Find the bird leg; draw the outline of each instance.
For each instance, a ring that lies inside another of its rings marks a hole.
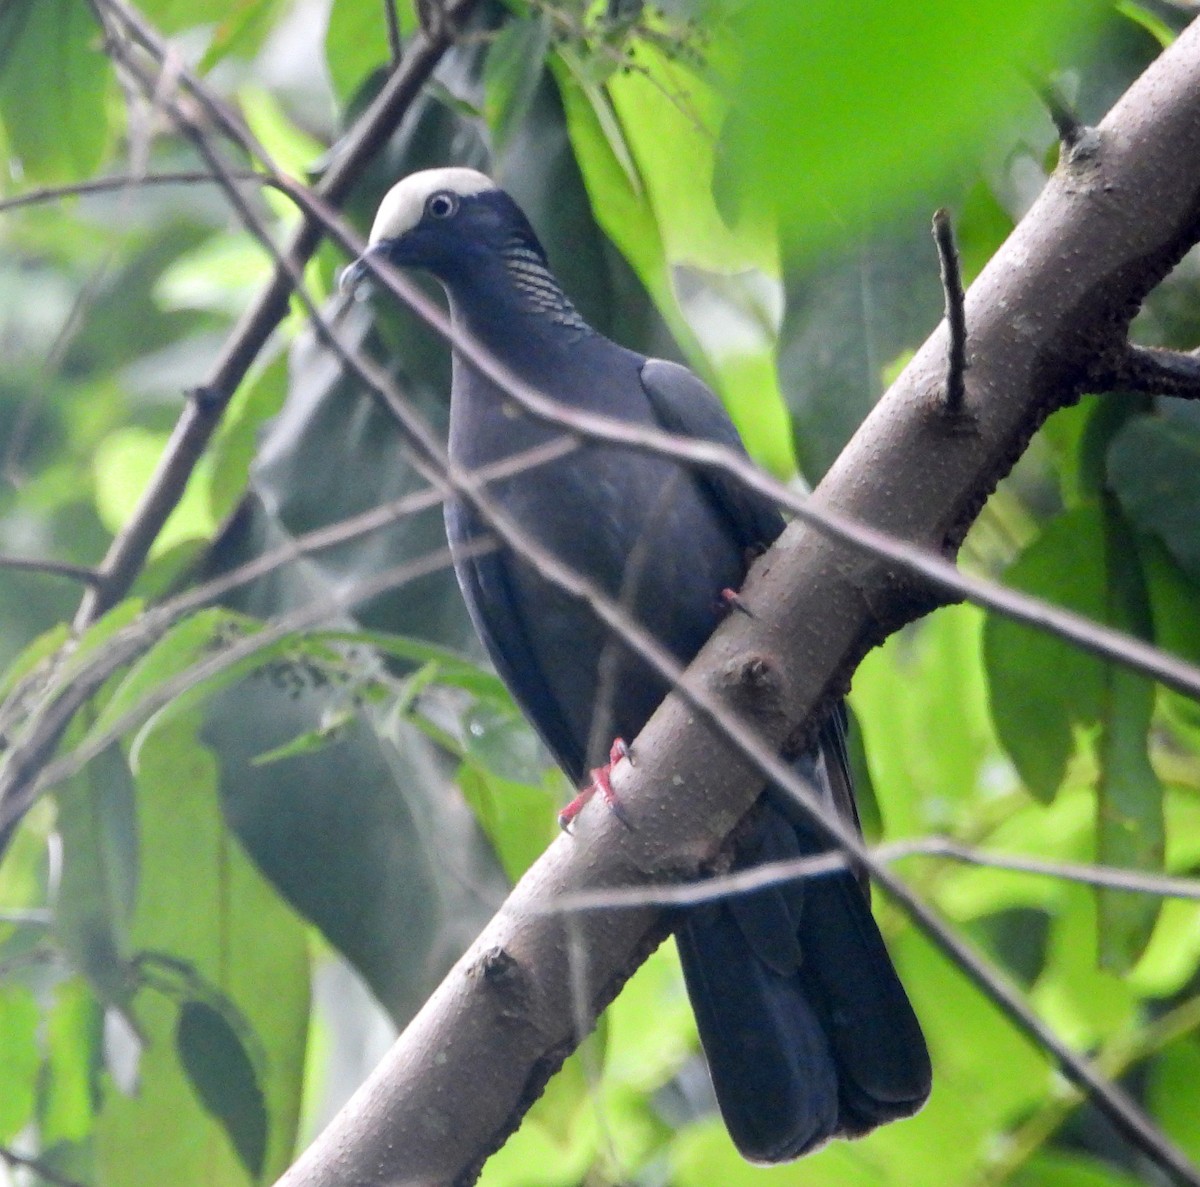
[[[739,592],[730,588],[723,588],[719,595],[719,603],[723,608],[735,610],[751,618],[756,617]]]
[[[622,824],[632,830],[632,824],[620,803],[611,783],[612,768],[623,759],[633,763],[633,751],[631,746],[619,737],[612,742],[608,763],[591,771],[589,784],[578,793],[559,813],[558,822],[563,831],[569,833],[573,822],[588,801],[599,791],[604,802]]]

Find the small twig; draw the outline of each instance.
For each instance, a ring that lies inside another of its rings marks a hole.
[[[1110,391],[1119,390],[1189,399],[1200,399],[1200,352],[1184,352],[1128,344],[1125,353],[1111,369],[1098,371],[1093,377],[1092,391]]]
[[[204,386],[215,394],[212,406],[203,409],[192,401],[179,421],[164,456],[132,517],[115,539],[101,567],[105,584],[85,599],[76,616],[76,626],[85,627],[123,596],[136,576],[168,515],[175,507],[197,461],[219,423],[225,405],[287,310],[292,284],[288,272],[279,270],[238,324]],[[349,134],[317,190],[332,205],[340,202],[389,136],[450,44],[448,38],[434,41],[419,36],[411,40],[403,62]],[[301,268],[317,248],[322,236],[321,227],[310,219],[299,228],[283,255]],[[181,82],[211,111],[221,110],[207,89],[184,70],[179,73]],[[143,42],[161,63],[167,54],[162,40],[143,27]],[[468,14],[478,0],[454,0],[453,13],[456,24]],[[131,18],[126,5],[115,10],[110,3],[108,9],[125,21]],[[235,143],[247,143],[234,136]]]
[[[1053,123],[1060,141],[1065,149],[1069,151],[1077,146],[1087,130],[1087,126],[1079,117],[1055,85],[1047,80],[1041,80],[1031,76],[1030,81]]]
[[[945,408],[948,417],[958,420],[965,416],[966,335],[965,296],[962,283],[960,263],[949,213],[945,208],[940,208],[933,214],[932,231],[938,253],[941,279],[945,300],[945,314],[949,335]]]
[[[402,42],[401,33],[395,0],[383,0],[390,56],[393,67],[397,67],[400,63],[402,55]]]
[[[683,907],[694,906],[735,895],[750,893],[783,883],[838,873],[853,863],[842,851],[832,851],[815,856],[767,863],[737,872],[674,885],[614,887],[562,896],[546,908],[548,913],[604,909],[625,909],[638,906]],[[1167,898],[1200,901],[1200,879],[1150,874],[1118,867],[1081,863],[1048,861],[1024,856],[992,853],[943,837],[934,836],[874,846],[869,852],[877,863],[888,864],[915,856],[937,857],[968,864]]]
[[[220,651],[162,682],[99,734],[81,742],[79,746],[46,764],[40,772],[5,800],[0,810],[0,836],[4,835],[45,790],[73,776],[122,735],[148,721],[154,714],[193,688],[292,635],[312,628],[353,606],[452,565],[449,548],[442,548],[322,597],[289,614],[276,619],[259,632],[239,638]],[[498,547],[495,541],[485,537],[470,546],[470,555],[484,555]]]
[[[100,579],[98,572],[92,568],[67,562],[0,555],[0,568],[28,572],[39,573],[67,578],[89,584],[96,584]]]
[[[34,205],[52,202],[66,198],[83,196],[145,186],[188,184],[216,184],[217,180],[212,173],[205,171],[175,171],[155,174],[119,174],[61,186],[38,188],[0,200],[0,213]],[[273,181],[268,175],[250,170],[232,170],[231,175],[239,180],[271,185]]]

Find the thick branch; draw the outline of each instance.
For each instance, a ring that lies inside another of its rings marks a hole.
[[[1200,353],[1188,353],[1156,348],[1129,345],[1113,366],[1098,371],[1093,378],[1093,389],[1099,391],[1125,391],[1194,399],[1200,398]]]
[[[756,617],[732,615],[688,672],[689,695],[669,697],[638,740],[639,764],[620,768],[620,795],[639,826],[633,834],[591,809],[581,815],[576,837],[553,844],[342,1113],[281,1182],[290,1187],[356,1183],[465,1183],[513,1128],[550,1073],[576,1040],[567,926],[547,911],[561,895],[656,879],[698,868],[751,803],[760,782],[750,771],[744,747],[724,741],[696,709],[701,699],[736,706],[746,693],[737,676],[751,659],[765,663],[774,677],[769,705],[753,704],[763,754],[805,735],[864,651],[896,620],[929,601],[926,590],[900,579],[892,566],[860,555],[805,525],[797,523],[754,571],[744,593]],[[1200,26],[1193,26],[1139,81],[1097,130],[1094,151],[1073,155],[974,286],[966,301],[973,355],[965,399],[974,432],[948,436],[940,426],[946,331],[934,335],[857,434],[816,494],[818,503],[898,537],[938,549],[956,547],[987,496],[1047,414],[1079,396],[1094,359],[1122,348],[1130,319],[1141,301],[1200,234],[1200,170],[1186,173],[1179,163],[1200,161]],[[590,913],[572,920],[586,952],[590,1015],[609,1001],[662,926],[654,910]],[[1108,1111],[1183,1182],[1200,1182],[1185,1158],[1145,1133],[1123,1093],[1108,1091]],[[929,925],[929,913],[892,878],[875,871],[914,916]],[[1063,1065],[1084,1084],[1103,1084],[1089,1064],[1074,1058]],[[970,974],[981,977],[977,955],[955,943],[955,957]],[[1055,1036],[1038,1032],[1050,1050],[1062,1049]]]

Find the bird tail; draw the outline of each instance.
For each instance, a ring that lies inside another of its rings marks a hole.
[[[930,1093],[931,1069],[924,1037],[871,914],[867,889],[853,872],[842,872],[789,883],[686,910],[676,933],[685,976],[720,1109],[735,1144],[751,1162],[777,1162],[797,1157],[834,1136],[859,1136],[884,1123],[916,1113]],[[801,813],[779,792],[767,793],[738,851],[737,867],[816,854],[827,848],[805,825]],[[817,749],[798,760],[799,772],[843,812],[853,811],[838,722]]]

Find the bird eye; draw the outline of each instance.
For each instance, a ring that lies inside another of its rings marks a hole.
[[[444,191],[431,195],[426,204],[426,210],[432,217],[440,219],[450,218],[458,209],[458,201],[457,196],[450,192]]]

